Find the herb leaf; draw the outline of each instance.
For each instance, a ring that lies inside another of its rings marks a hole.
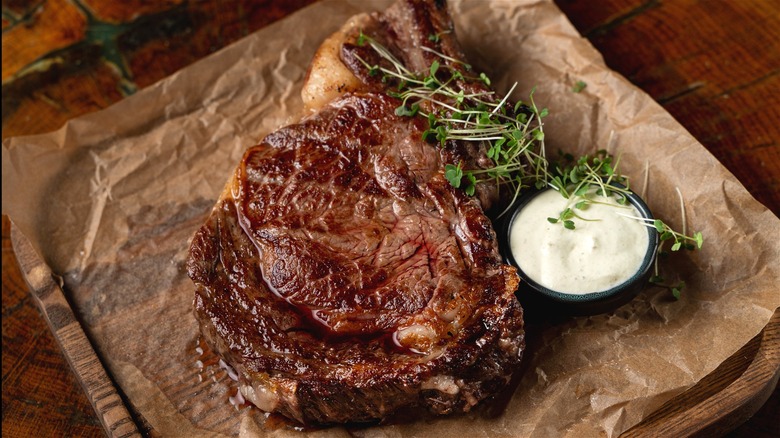
[[[463,174],[460,164],[456,166],[451,164],[445,164],[445,177],[450,183],[453,187],[458,188],[460,187]]]

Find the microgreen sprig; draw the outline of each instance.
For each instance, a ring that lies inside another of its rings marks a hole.
[[[659,258],[669,255],[665,249],[666,242],[673,242],[670,250],[674,252],[683,249],[692,251],[701,248],[703,244],[703,234],[699,231],[693,233],[690,237],[686,233],[686,221],[684,203],[679,189],[676,190],[679,198],[682,224],[682,232],[677,232],[660,219],[655,219],[632,217],[634,219],[639,220],[646,226],[655,228],[658,233],[660,242],[657,253],[659,257],[656,258],[654,268],[654,275],[650,278],[650,282],[658,286],[668,288],[675,299],[680,299],[681,292],[685,286],[685,281],[680,281],[675,284],[666,283],[664,278],[659,273]]]
[[[587,86],[587,85],[584,81],[580,80],[578,80],[572,88],[572,92],[577,93],[579,93],[583,91]]]
[[[573,219],[588,220],[576,214],[576,210],[583,210],[592,204],[605,202],[597,200],[596,196],[614,197],[619,205],[628,205],[627,197],[631,192],[628,186],[628,178],[617,172],[619,161],[603,150],[598,150],[594,156],[584,155],[575,161],[573,156],[564,154],[563,159],[567,164],[556,164],[553,168],[549,184],[565,198],[571,200],[570,205],[565,208],[557,218],[548,218],[549,223],[562,223],[564,228],[572,230],[577,228]]]
[[[671,290],[672,295],[676,300],[680,300],[682,290],[685,288],[686,284],[683,280],[673,284],[669,284],[665,282],[664,278],[659,275],[653,275],[649,281],[655,285],[661,287]]]
[[[445,30],[445,31],[435,34],[431,34],[428,36],[428,40],[436,43],[440,42],[441,36],[444,35],[448,34],[452,32],[451,30]]]
[[[677,251],[682,248],[689,250],[700,249],[703,243],[703,237],[701,232],[696,232],[691,236],[687,236],[672,229],[669,226],[659,219],[652,220],[653,226],[658,230],[660,241],[675,240],[671,247],[671,251]]]
[[[491,168],[463,169],[463,162],[447,164],[445,168],[445,177],[455,188],[463,188],[466,194],[473,195],[479,182],[493,180],[498,187],[509,186],[515,198],[525,188],[533,186],[541,188],[546,186],[549,176],[544,148],[544,134],[542,118],[549,114],[546,108],[538,109],[531,92],[527,103],[519,101],[513,106],[507,103],[517,84],[512,87],[507,94],[500,98],[492,90],[486,89],[466,92],[458,85],[460,81],[490,85],[491,81],[486,74],[472,75],[470,65],[424,46],[420,48],[439,57],[433,61],[426,72],[411,72],[384,47],[372,38],[361,33],[357,43],[371,46],[383,61],[382,65],[369,63],[362,58],[358,58],[371,74],[382,74],[385,82],[391,81],[395,88],[388,93],[402,102],[394,112],[400,116],[414,116],[418,114],[428,119],[428,128],[422,134],[423,139],[438,142],[442,147],[449,141],[481,142],[485,144],[486,154],[494,163]]]

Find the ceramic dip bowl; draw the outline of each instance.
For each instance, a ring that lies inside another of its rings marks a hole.
[[[602,196],[594,189],[581,197],[573,196],[569,200],[551,187],[524,195],[513,204],[498,228],[500,249],[506,262],[516,267],[522,280],[518,295],[524,306],[544,306],[554,311],[572,315],[589,315],[607,312],[629,301],[647,285],[652,271],[659,243],[658,232],[652,224],[653,217],[648,207],[639,196],[630,192],[623,195]]]

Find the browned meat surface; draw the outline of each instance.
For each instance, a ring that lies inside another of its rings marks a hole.
[[[522,311],[514,295],[518,280],[513,268],[502,264],[490,220],[484,214],[480,200],[451,187],[443,173],[444,165],[459,157],[479,162],[479,150],[452,143],[443,148],[420,139],[427,120],[395,115],[398,103],[369,78],[363,81],[366,87],[336,99],[305,120],[268,135],[261,144],[249,149],[208,220],[193,239],[187,269],[196,286],[195,312],[207,343],[237,371],[244,396],[263,410],[277,412],[307,425],[385,419],[399,411],[421,407],[435,414],[463,412],[505,387],[520,359],[524,345]],[[451,27],[443,2],[403,1],[385,14],[373,18],[385,41],[390,42],[408,65],[426,64],[413,42],[393,35],[430,31],[430,26]],[[453,36],[442,41],[437,50],[458,51]]]

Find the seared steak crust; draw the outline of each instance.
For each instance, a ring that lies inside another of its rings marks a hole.
[[[520,359],[524,344],[522,311],[514,295],[518,280],[513,268],[502,264],[490,220],[484,214],[479,200],[451,187],[443,173],[444,165],[456,156],[475,152],[452,145],[443,148],[420,139],[427,126],[425,119],[397,116],[394,112],[400,101],[368,88],[340,98],[299,123],[278,130],[248,150],[205,225],[194,235],[187,269],[196,286],[195,313],[207,343],[237,371],[243,395],[263,410],[277,412],[307,425],[383,419],[405,408],[423,407],[436,414],[466,411],[505,386]],[[402,6],[419,15],[420,2],[407,2]]]

